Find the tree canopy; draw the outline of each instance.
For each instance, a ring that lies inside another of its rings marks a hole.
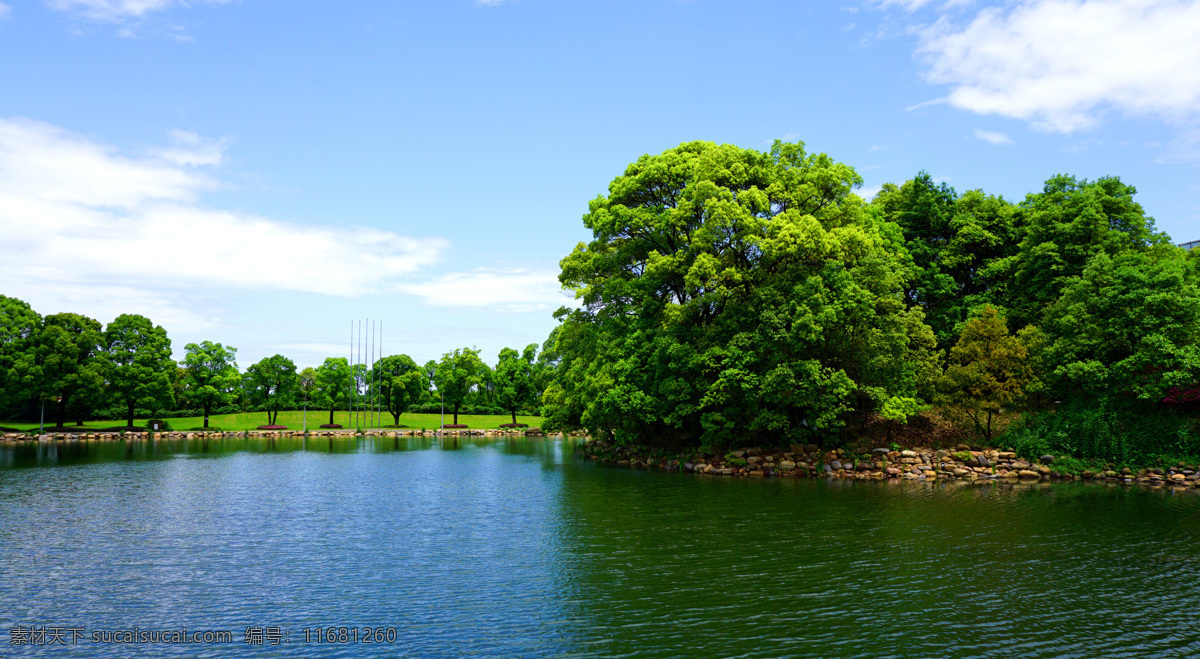
[[[185,346],[186,353],[183,363],[185,371],[183,375],[184,395],[194,404],[200,405],[203,411],[205,429],[209,426],[209,419],[213,407],[231,401],[240,382],[241,378],[236,362],[236,348],[226,348],[222,344],[204,341],[200,344],[190,343]]]
[[[314,406],[328,408],[330,413],[329,420],[330,425],[334,425],[334,411],[341,407],[349,405],[350,397],[355,382],[347,359],[342,357],[326,358],[316,371],[313,401]]]
[[[108,348],[104,355],[107,367],[109,393],[112,398],[125,406],[127,410],[126,418],[128,427],[133,428],[136,406],[154,408],[165,407],[173,403],[171,379],[176,364],[171,357],[171,343],[164,328],[153,324],[147,317],[123,313],[105,328],[104,336]]]
[[[451,407],[453,414],[453,423],[457,426],[459,409],[471,389],[478,384],[483,364],[478,355],[479,351],[471,348],[461,348],[444,354],[442,358],[437,364],[433,374],[433,380],[439,393],[443,396],[445,403]]]
[[[580,309],[559,311],[563,325],[556,347],[562,358],[558,376],[546,393],[554,424],[586,427],[599,434],[669,443],[748,441],[767,434],[785,440],[832,438],[856,410],[871,409],[930,388],[937,369],[936,341],[919,308],[906,308],[902,293],[914,273],[898,227],[869,212],[852,189],[862,182],[853,169],[822,154],[806,154],[803,144],[775,143],[769,153],[693,141],[657,156],[643,156],[610,184],[609,195],[592,200],[583,221],[595,238],[563,260],[560,281],[582,301]]]
[[[420,400],[427,387],[426,375],[407,354],[389,356],[377,361],[374,367],[379,394],[384,407],[393,417],[395,425],[399,425],[399,417]]]
[[[261,360],[248,368],[244,380],[244,384],[251,400],[267,414],[268,425],[276,425],[279,410],[294,408],[297,402],[296,396],[300,387],[295,364],[289,359],[281,355],[277,354]]]

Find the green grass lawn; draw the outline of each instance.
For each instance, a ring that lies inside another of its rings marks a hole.
[[[254,430],[258,425],[267,425],[267,414],[262,412],[210,416],[210,426],[225,431]],[[458,421],[472,429],[497,429],[502,424],[512,422],[509,415],[469,415],[459,414]],[[440,415],[407,413],[400,416],[400,428],[433,429],[440,427]],[[303,429],[303,411],[283,411],[278,414],[277,424],[286,426],[290,431]],[[164,417],[174,431],[202,427],[203,417]],[[310,431],[318,431],[320,425],[329,421],[329,412],[310,410],[307,414],[307,426]],[[86,422],[85,427],[97,430],[126,425],[124,420]],[[39,428],[39,423],[0,421],[0,426],[26,431]],[[517,421],[533,427],[541,426],[542,417],[517,415]],[[334,422],[342,424],[347,430],[351,427],[348,412],[335,412]],[[393,416],[386,414],[371,427],[389,426],[393,425]],[[136,419],[135,425],[145,426],[147,419]],[[446,424],[453,423],[452,415],[446,414]],[[362,426],[367,427],[364,420]]]

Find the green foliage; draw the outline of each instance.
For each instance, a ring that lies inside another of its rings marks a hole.
[[[464,400],[473,387],[479,384],[484,365],[478,355],[478,349],[462,348],[444,354],[433,374],[433,380],[438,391],[444,399],[445,403],[453,409],[454,424],[458,423],[458,411]]]
[[[538,346],[530,343],[525,349],[523,354],[519,354],[515,349],[505,348],[500,351],[499,358],[494,374],[497,387],[497,401],[512,417],[512,423],[516,423],[517,410],[536,408],[538,396],[537,382],[535,375],[536,354]]]
[[[1023,456],[1036,457],[1046,453],[1071,455],[1080,458],[1091,458],[1129,464],[1140,463],[1158,455],[1194,455],[1200,452],[1200,430],[1195,419],[1185,411],[1162,408],[1129,409],[1128,400],[1106,398],[1096,401],[1065,402],[1054,414],[1029,415],[1024,426],[1005,435],[1005,441]]]
[[[1123,183],[1116,177],[1103,177],[1095,181],[1079,180],[1071,176],[1059,175],[1047,180],[1042,192],[1028,195],[1018,208],[1019,221],[1026,227],[1019,251],[1000,267],[1007,282],[1002,300],[1017,328],[1036,322],[1044,309],[1053,304],[1073,277],[1080,276],[1095,256],[1103,254],[1113,257],[1129,251],[1142,251],[1152,245],[1167,245],[1169,238],[1155,230],[1154,222],[1133,199],[1136,189]]]
[[[1021,234],[1021,221],[1013,205],[1003,199],[974,190],[959,196],[945,183],[936,184],[927,172],[920,172],[918,176],[900,186],[885,184],[871,204],[880,210],[884,218],[900,226],[915,269],[915,277],[906,285],[905,296],[909,303],[923,308],[940,345],[948,346],[959,333],[971,309],[991,299],[1000,282],[988,274],[991,267],[1016,254]]]
[[[562,261],[561,283],[575,291],[583,307],[557,314],[563,322],[553,348],[562,360],[544,398],[555,428],[586,427],[599,435],[646,442],[724,444],[763,436],[775,441],[828,438],[852,416],[885,404],[892,397],[916,398],[936,374],[936,341],[918,309],[906,309],[899,294],[911,273],[900,230],[868,211],[851,189],[862,182],[853,169],[822,154],[806,154],[802,144],[775,143],[770,153],[694,141],[656,156],[643,156],[610,184],[609,195],[592,201],[583,220],[595,238]]]
[[[1187,264],[1182,251],[1169,245],[1140,252],[1129,252],[1113,257],[1099,253],[1078,277],[1071,279],[1060,299],[1046,310],[1044,325],[1049,341],[1044,357],[1051,386],[1060,397],[1090,399],[1103,395],[1126,396],[1150,408],[1163,400],[1172,387],[1188,387],[1200,381],[1200,280]]]
[[[0,409],[11,407],[24,400],[36,396],[36,376],[27,372],[35,366],[34,347],[42,319],[28,304],[20,300],[0,295]],[[23,363],[21,370],[13,371],[19,361]]]
[[[268,414],[268,425],[275,425],[279,410],[296,408],[299,381],[295,365],[290,359],[277,354],[263,359],[248,368],[243,383],[251,401]]]
[[[236,348],[226,348],[219,343],[205,341],[199,344],[191,343],[185,346],[186,354],[183,362],[182,385],[184,397],[190,404],[202,406],[204,419],[204,427],[208,427],[208,420],[214,406],[226,404],[233,400],[235,392],[241,379],[235,359],[236,355]]]
[[[153,324],[149,319],[139,315],[122,314],[105,328],[105,340],[108,348],[104,355],[107,367],[109,396],[115,402],[125,406],[127,427],[133,427],[136,408],[141,407],[153,409],[174,405],[171,382],[176,366],[171,357],[171,343],[164,328]]]
[[[395,425],[399,423],[399,417],[420,401],[422,395],[427,389],[426,376],[410,356],[401,354],[390,356],[377,361],[374,368],[377,375],[376,382],[386,410],[393,415]]]
[[[29,347],[18,355],[9,373],[10,385],[22,395],[33,399],[55,401],[51,408],[56,426],[62,426],[69,414],[81,425],[85,417],[102,404],[105,380],[105,362],[101,356],[104,347],[104,339],[99,322],[77,314],[64,313],[45,316],[41,325],[31,337]]]
[[[1019,338],[1009,335],[1006,322],[996,309],[990,305],[985,308],[980,316],[967,322],[959,339],[950,354],[950,364],[939,382],[938,402],[959,410],[970,418],[984,441],[990,443],[993,437],[993,417],[1024,396],[1024,389],[1034,378],[1027,356],[1027,350]]]
[[[330,415],[329,424],[333,424],[334,413],[336,409],[348,407],[353,385],[353,378],[347,358],[325,358],[321,366],[316,369],[312,400],[314,407],[329,409]]]

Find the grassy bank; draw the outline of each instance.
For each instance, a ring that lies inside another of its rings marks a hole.
[[[211,415],[209,422],[210,427],[228,431],[254,430],[258,426],[267,424],[266,412],[248,412],[235,414]],[[509,415],[469,415],[459,414],[458,421],[472,429],[497,429],[503,424],[512,422]],[[434,429],[441,425],[441,417],[437,414],[425,414],[407,413],[400,416],[400,428],[421,428]],[[300,411],[283,411],[278,414],[277,424],[286,426],[291,430],[301,430],[304,426],[304,413]],[[203,426],[203,417],[164,417],[173,430],[188,430]],[[307,426],[310,431],[319,430],[319,426],[329,421],[329,411],[311,411],[307,412]],[[99,420],[85,423],[85,428],[98,430],[126,426],[126,420]],[[0,427],[14,428],[21,431],[38,430],[39,423],[0,421]],[[517,421],[533,427],[541,426],[542,417],[517,415]],[[347,428],[352,427],[350,414],[344,412],[336,412],[333,421]],[[393,426],[393,416],[386,414],[370,427]],[[148,419],[135,419],[135,425],[144,426]],[[453,420],[451,415],[445,415],[446,423],[451,424]],[[365,419],[360,425],[366,427]]]

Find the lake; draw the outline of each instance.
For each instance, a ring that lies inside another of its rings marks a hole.
[[[309,438],[117,443],[3,444],[0,453],[0,655],[59,657],[109,656],[710,657],[845,657],[862,656],[1131,657],[1200,655],[1200,497],[1196,493],[1071,483],[1036,485],[733,479],[602,467],[576,459],[571,441],[404,438]],[[209,643],[113,643],[132,632],[212,632]],[[11,644],[50,638],[66,645]]]

